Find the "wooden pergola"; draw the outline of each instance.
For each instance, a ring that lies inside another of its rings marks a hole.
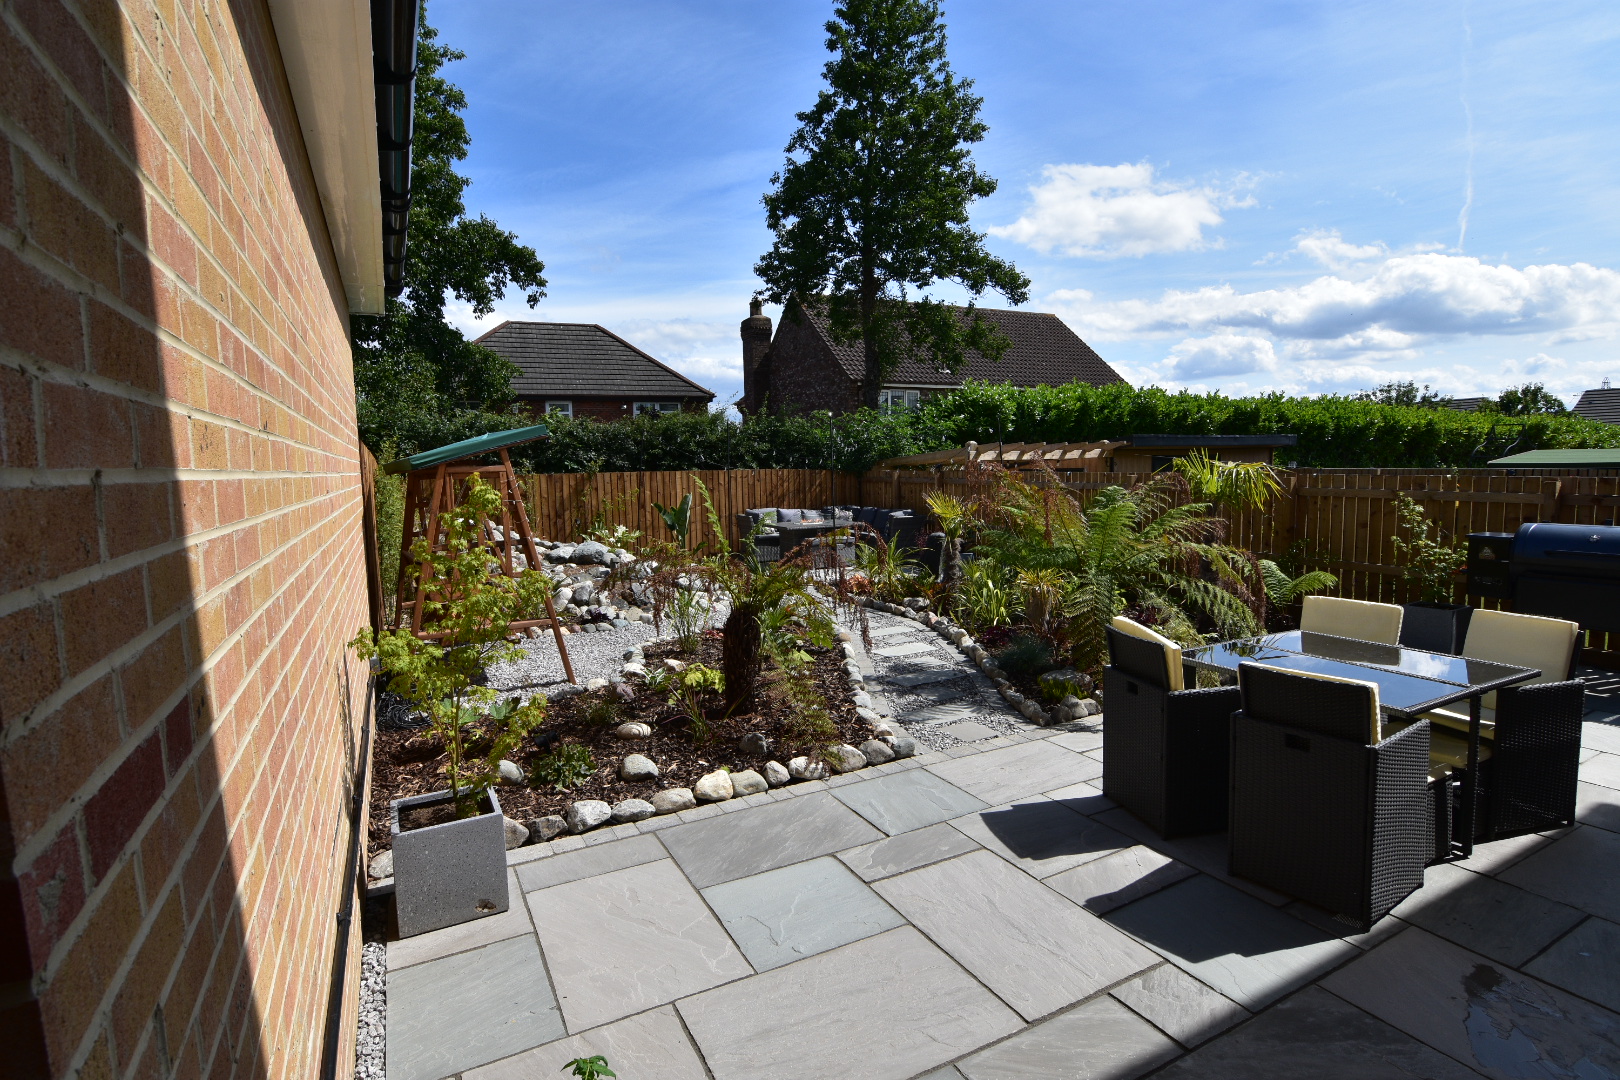
[[[994,463],[1016,468],[1034,468],[1042,466],[1060,470],[1108,471],[1100,468],[1115,449],[1128,444],[1122,441],[1051,443],[968,443],[965,447],[894,458],[881,462],[878,467],[893,469],[965,466],[971,463]]]
[[[444,551],[445,540],[440,517],[457,507],[475,475],[491,485],[501,497],[500,520],[480,518],[480,539],[509,576],[515,577],[525,569],[540,570],[541,562],[519,484],[508,454],[509,447],[549,436],[549,429],[544,424],[476,437],[391,462],[383,468],[386,473],[407,473],[398,591],[396,596],[395,629],[402,627],[408,619],[412,632],[423,639],[438,636],[423,620],[425,603],[452,583],[431,581],[430,564],[421,561],[411,590],[411,552],[418,539],[424,540],[429,551]],[[549,588],[542,593],[547,618],[513,621],[511,628],[549,627],[553,632],[568,682],[575,681],[570,660]],[[468,464],[467,460],[493,453],[498,454],[499,464]]]

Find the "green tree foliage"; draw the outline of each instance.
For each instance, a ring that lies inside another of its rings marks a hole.
[[[456,163],[466,159],[470,138],[462,114],[467,106],[465,95],[439,73],[446,63],[465,58],[462,52],[436,43],[437,32],[425,23],[425,6],[419,41],[412,154],[412,197],[403,293],[388,301],[384,316],[356,319],[354,352],[358,421],[362,441],[374,449],[390,441],[404,454],[524,422],[510,411],[512,364],[468,340],[444,318],[449,296],[470,305],[477,316],[487,315],[509,286],[521,290],[532,308],[544,295],[543,265],[536,253],[485,216],[467,217],[464,194],[470,181],[456,171]]]
[[[995,192],[997,182],[977,169],[968,147],[982,140],[988,127],[978,118],[982,99],[971,93],[972,81],[957,79],[946,58],[946,34],[938,0],[843,0],[826,26],[826,48],[836,57],[823,67],[826,86],[811,109],[796,115],[800,125],[785,148],[789,157],[763,200],[776,242],[755,267],[766,299],[786,305],[789,318],[803,318],[794,301],[825,297],[834,338],[849,345],[861,341],[865,353],[864,403],[875,408],[883,376],[914,351],[947,370],[959,370],[969,349],[998,358],[1010,343],[970,305],[964,310],[931,300],[922,291],[943,280],[956,282],[975,299],[991,288],[1016,305],[1027,299],[1028,281],[1012,264],[990,255],[969,225],[968,205]]]
[[[1444,405],[1448,399],[1425,383],[1420,390],[1412,380],[1385,383],[1369,391],[1363,391],[1352,396],[1354,400],[1367,401],[1385,405],[1439,407]]]
[[[1567,415],[1570,411],[1561,399],[1547,390],[1543,383],[1528,383],[1521,386],[1509,388],[1501,393],[1495,401],[1495,411],[1506,416]]]

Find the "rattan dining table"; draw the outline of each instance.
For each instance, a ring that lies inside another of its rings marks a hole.
[[[1381,711],[1400,719],[1417,720],[1422,713],[1463,700],[1469,701],[1468,764],[1462,780],[1461,840],[1452,847],[1455,854],[1465,858],[1472,854],[1476,824],[1482,695],[1540,676],[1540,670],[1307,631],[1297,630],[1214,644],[1184,651],[1182,661],[1195,668],[1234,678],[1241,663],[1256,662],[1288,670],[1368,681],[1378,686]]]

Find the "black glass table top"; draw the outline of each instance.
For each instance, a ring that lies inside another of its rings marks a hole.
[[[1539,670],[1308,632],[1292,631],[1255,638],[1226,642],[1185,651],[1183,659],[1196,666],[1234,674],[1242,662],[1258,662],[1285,669],[1370,681],[1378,685],[1381,706],[1394,712],[1413,713],[1536,677]]]

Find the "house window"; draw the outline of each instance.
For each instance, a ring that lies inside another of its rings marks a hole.
[[[879,395],[879,407],[885,410],[903,408],[917,408],[920,402],[920,392],[916,390],[882,389]]]
[[[635,405],[634,410],[636,415],[656,415],[666,413],[675,413],[680,411],[680,404],[676,402],[660,402],[638,401]]]
[[[573,414],[572,402],[564,400],[560,401],[552,400],[545,401],[545,413],[548,415],[559,414],[566,417],[572,418]]]

